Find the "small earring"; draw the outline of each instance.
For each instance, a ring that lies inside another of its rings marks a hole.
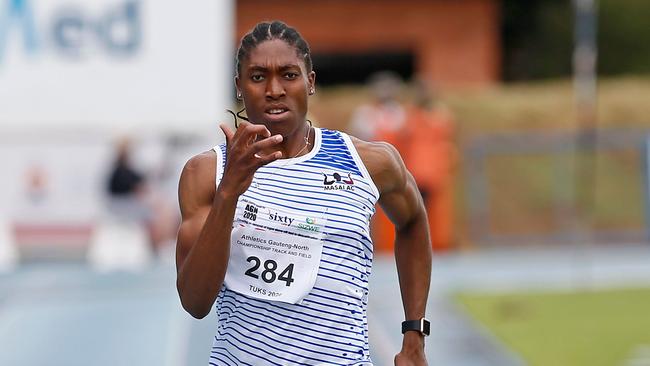
[[[309,92],[309,95],[314,95],[315,93],[315,91],[312,87]]]
[[[237,93],[237,98],[238,100],[242,100],[242,94],[241,93]]]

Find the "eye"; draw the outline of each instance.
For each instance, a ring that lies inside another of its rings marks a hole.
[[[296,79],[299,75],[298,73],[292,72],[288,72],[284,74],[285,78],[291,80]]]
[[[256,82],[262,81],[264,78],[265,77],[261,74],[253,74],[250,79]]]

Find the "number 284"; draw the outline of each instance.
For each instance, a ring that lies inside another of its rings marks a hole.
[[[288,288],[294,281],[293,276],[294,263],[291,263],[278,274],[275,273],[278,266],[277,262],[273,260],[267,260],[263,262],[264,270],[258,275],[256,271],[258,270],[262,263],[261,259],[255,256],[249,256],[246,261],[253,264],[245,273],[245,275],[252,277],[256,279],[260,278],[267,283],[272,283],[276,281],[283,281]]]

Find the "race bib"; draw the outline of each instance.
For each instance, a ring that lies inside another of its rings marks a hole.
[[[237,208],[231,236],[230,256],[224,283],[229,289],[254,298],[292,303],[299,303],[312,289],[316,280],[321,257],[323,232],[326,222],[325,214],[308,215],[260,205],[243,199]]]

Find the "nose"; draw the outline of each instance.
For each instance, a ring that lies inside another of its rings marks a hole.
[[[277,99],[287,94],[281,81],[278,77],[270,77],[266,86],[266,97],[270,99]]]

